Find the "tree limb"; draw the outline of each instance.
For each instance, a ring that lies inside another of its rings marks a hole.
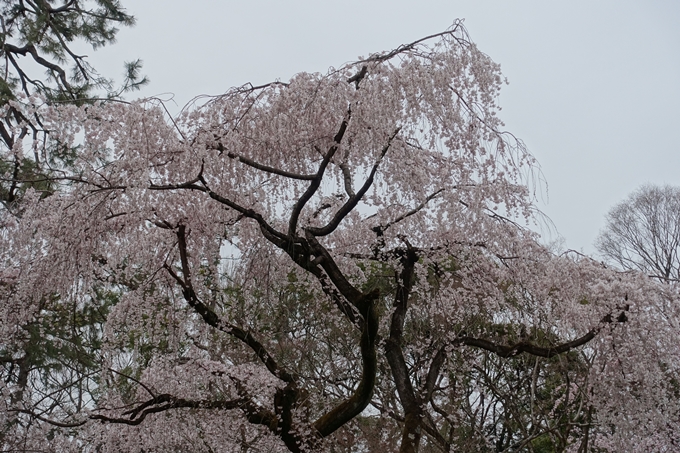
[[[346,116],[343,120],[339,129],[334,138],[334,143],[325,155],[313,180],[308,188],[298,200],[293,207],[289,222],[288,236],[294,237],[296,232],[298,219],[301,212],[305,205],[319,188],[324,174],[327,167],[340,145],[348,126],[349,121],[351,117],[351,108],[348,108]]]
[[[383,148],[378,159],[373,166],[367,179],[361,189],[342,206],[336,213],[332,220],[325,226],[320,228],[310,227],[306,229],[315,236],[324,236],[330,234],[339,226],[342,221],[357,205],[363,196],[372,185],[376,173],[379,165],[390,147],[393,140],[402,128],[398,127],[389,139],[387,144]]]

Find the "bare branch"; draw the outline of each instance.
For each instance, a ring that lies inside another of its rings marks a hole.
[[[3,44],[3,50],[16,54],[23,55],[30,54],[35,62],[43,66],[53,72],[57,74],[57,78],[65,89],[72,93],[73,89],[67,79],[65,71],[59,66],[46,60],[38,54],[36,48],[31,44],[27,44],[22,47],[18,47],[8,43]]]
[[[408,44],[404,44],[389,52],[382,54],[376,54],[364,60],[361,60],[357,63],[376,62],[384,62],[402,53],[404,53],[414,49],[418,44],[436,38],[444,36],[453,36],[463,28],[462,22],[456,21],[452,27],[443,32],[427,36],[412,42]]]

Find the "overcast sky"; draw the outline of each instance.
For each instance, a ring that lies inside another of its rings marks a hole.
[[[177,110],[197,94],[221,94],[231,87],[249,82],[260,84],[277,79],[286,80],[299,71],[321,72],[377,51],[387,50],[448,28],[457,18],[464,18],[466,27],[479,48],[499,63],[509,82],[500,99],[505,127],[523,140],[540,163],[548,187],[539,194],[539,208],[550,217],[569,248],[594,253],[593,243],[611,206],[645,183],[680,185],[680,0],[655,1],[523,1],[394,0],[294,1],[122,0],[137,20],[136,28],[120,30],[117,44],[90,54],[90,60],[99,71],[108,76],[120,74],[123,60],[142,59],[151,83],[139,96],[173,97]]]

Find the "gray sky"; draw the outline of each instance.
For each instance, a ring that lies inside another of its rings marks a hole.
[[[122,61],[141,58],[151,83],[139,96],[175,94],[176,111],[193,97],[202,94],[218,94],[249,81],[256,85],[277,79],[286,80],[299,71],[322,72],[373,52],[387,50],[448,28],[456,18],[464,18],[467,29],[479,48],[499,63],[510,84],[504,87],[500,102],[507,129],[522,139],[540,163],[548,188],[539,194],[539,207],[551,218],[568,247],[594,254],[593,244],[609,208],[644,183],[680,185],[680,7],[680,1],[572,0],[568,2],[515,0],[462,1],[350,0],[329,2],[308,0],[190,1],[164,0],[122,0],[128,11],[137,17],[137,27],[120,31],[117,45],[89,53],[92,64],[108,77],[121,73]]]

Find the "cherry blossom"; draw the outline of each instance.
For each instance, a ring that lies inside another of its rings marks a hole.
[[[459,22],[447,31],[321,74],[300,73],[287,82],[237,87],[218,97],[198,99],[172,119],[156,99],[47,108],[34,98],[16,106],[41,112],[46,139],[10,151],[36,150],[47,163],[52,155],[74,150],[72,162],[55,164],[50,191],[29,191],[2,212],[0,246],[1,323],[3,444],[15,449],[51,451],[368,451],[390,445],[402,452],[457,450],[510,451],[543,442],[566,451],[674,451],[678,442],[678,289],[631,272],[618,272],[577,253],[556,254],[525,226],[534,221],[533,187],[538,165],[515,136],[503,131],[496,102],[503,80],[499,66],[475,47]],[[37,354],[34,345],[48,345],[57,352]]]

